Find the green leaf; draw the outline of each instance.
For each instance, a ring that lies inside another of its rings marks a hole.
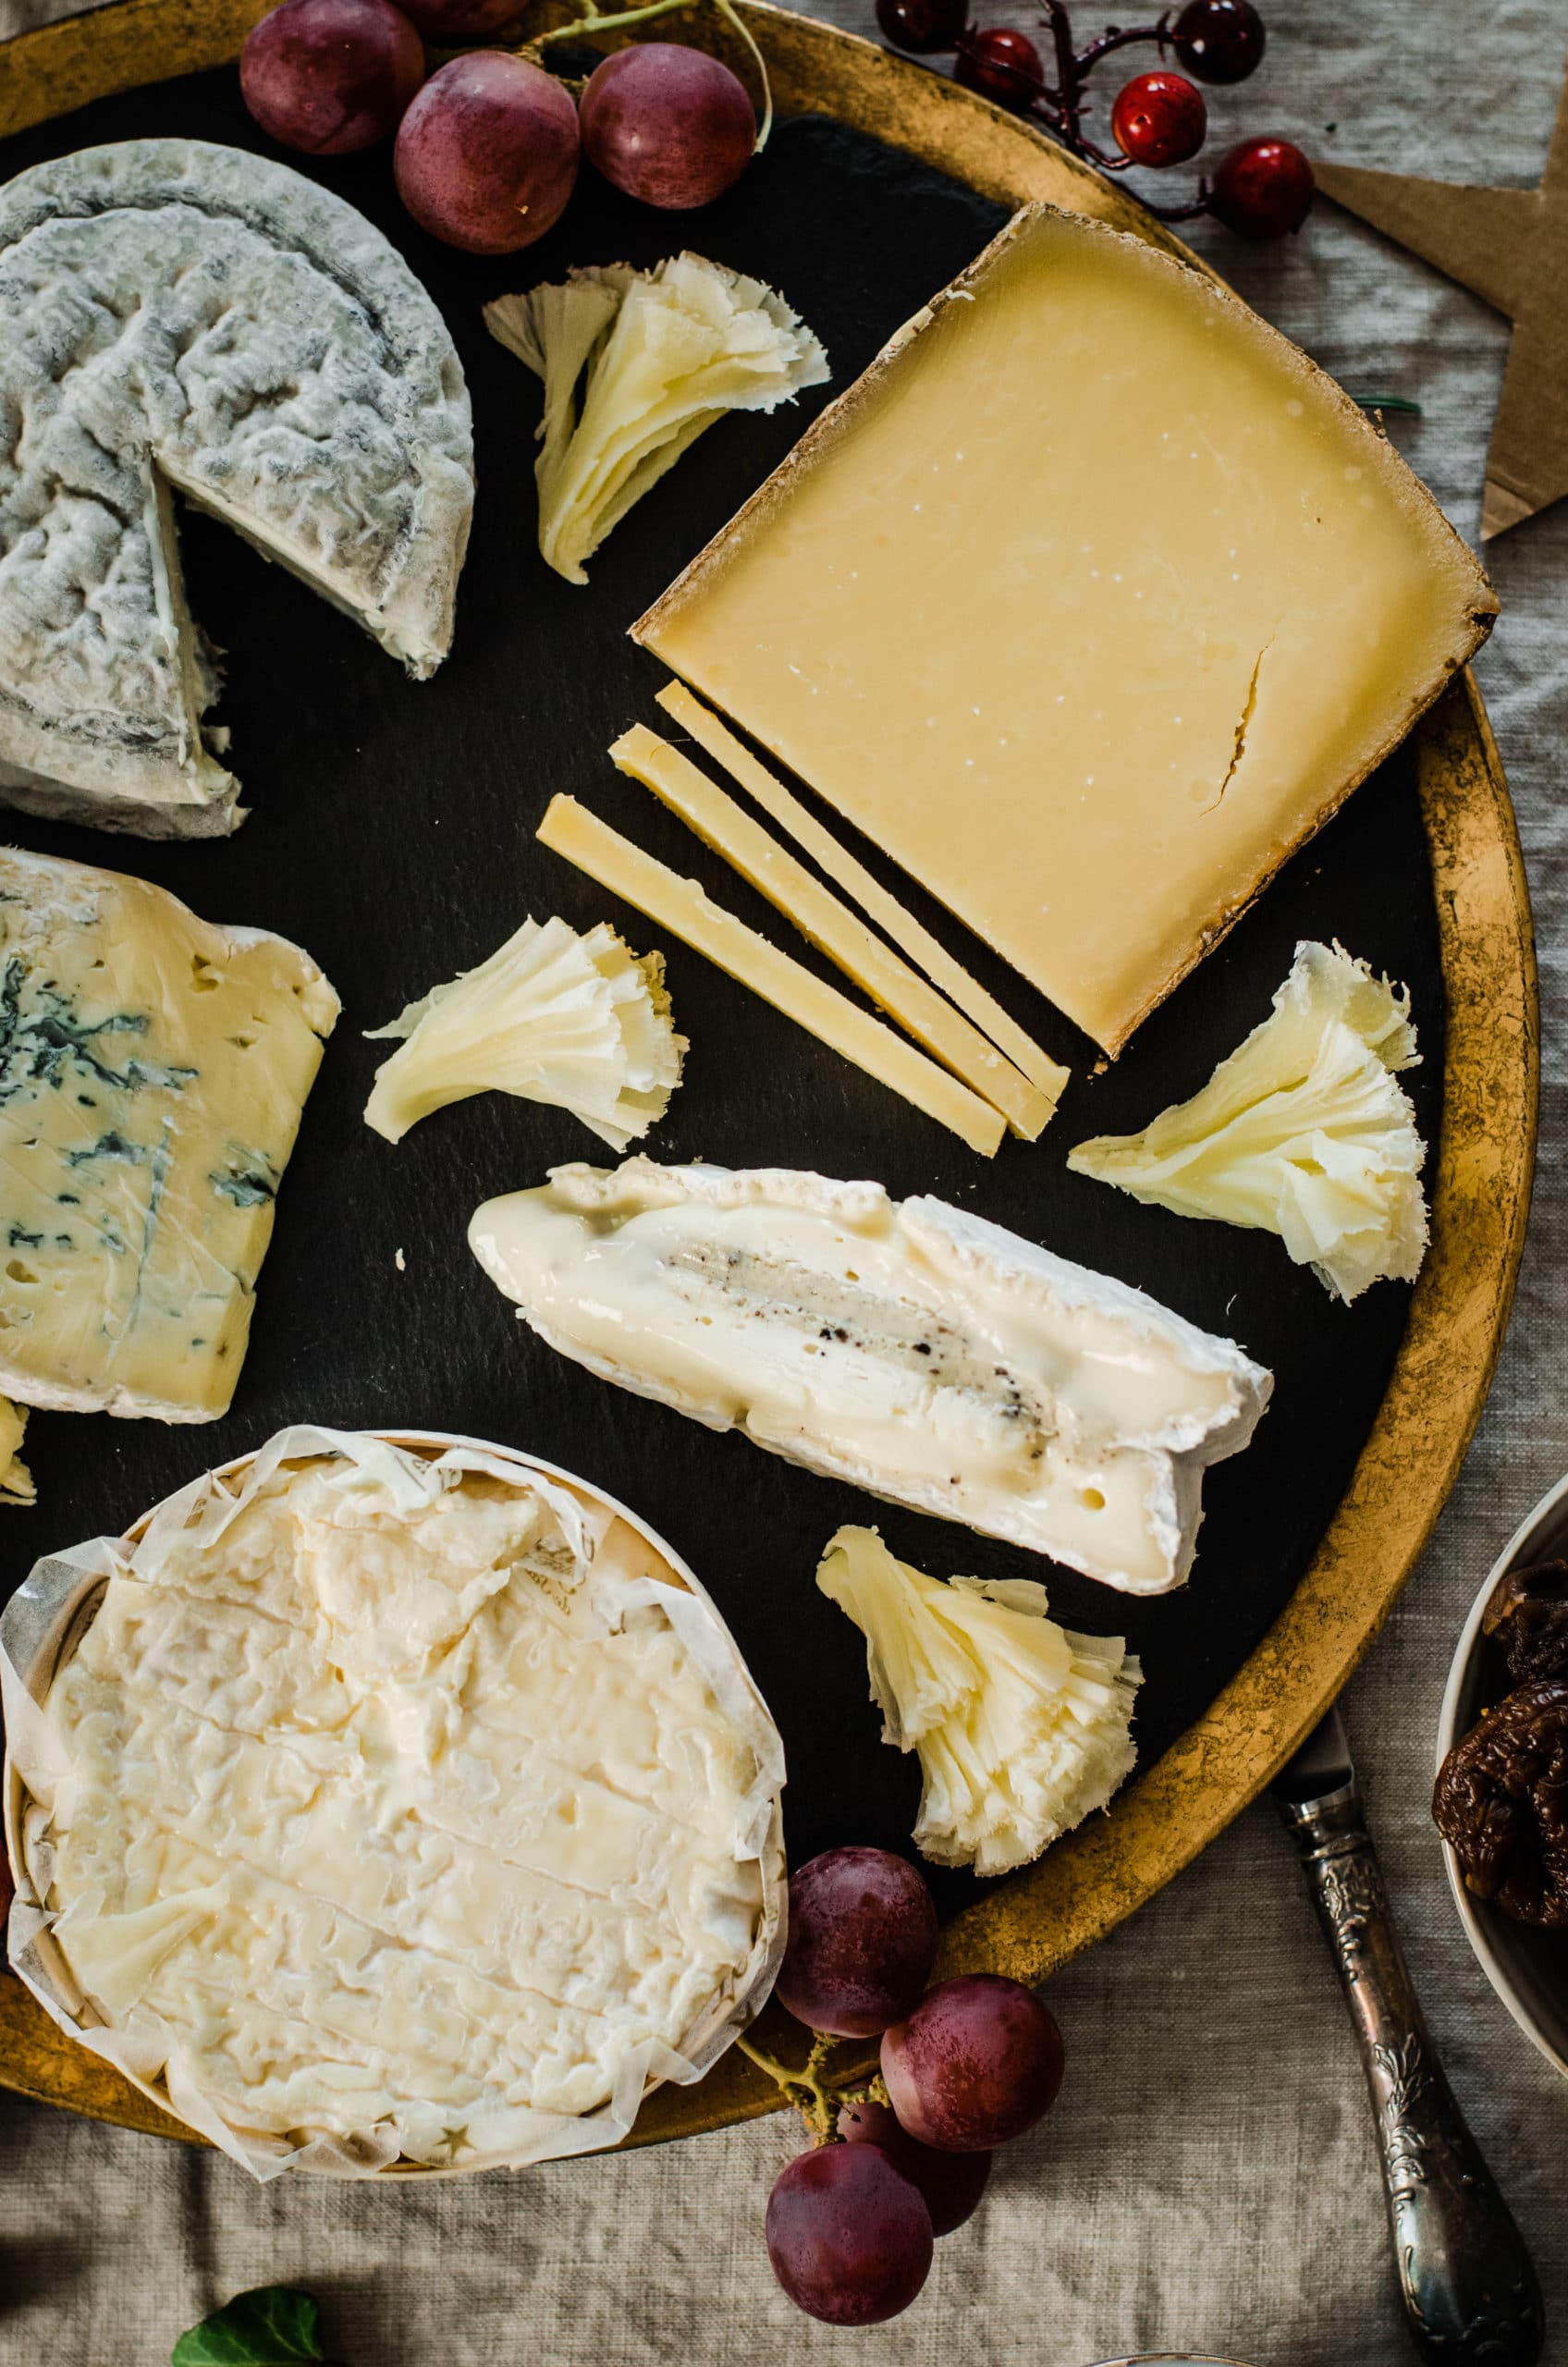
[[[294,2367],[295,2362],[320,2362],[325,2358],[319,2340],[319,2304],[310,2293],[284,2287],[264,2287],[236,2295],[228,2303],[180,2336],[173,2348],[170,2367]]]

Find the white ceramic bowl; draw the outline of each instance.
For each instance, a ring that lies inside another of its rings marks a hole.
[[[1465,1887],[1453,1849],[1442,1844],[1451,1888],[1466,1934],[1494,1990],[1525,2035],[1568,2078],[1568,1933],[1546,1932],[1509,1919]],[[1500,1697],[1509,1683],[1500,1650],[1481,1633],[1484,1612],[1497,1584],[1510,1570],[1568,1556],[1568,1479],[1566,1476],[1542,1499],[1514,1534],[1480,1588],[1460,1637],[1439,1714],[1436,1760],[1439,1767],[1451,1748],[1476,1724],[1484,1708]]]

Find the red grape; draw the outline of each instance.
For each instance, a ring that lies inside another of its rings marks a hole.
[[[395,148],[395,175],[403,202],[420,226],[451,245],[480,254],[505,254],[531,245],[551,229],[567,204],[575,181],[579,156],[578,115],[564,86],[537,66],[497,51],[477,51],[455,58],[432,76],[406,113]]]
[[[1251,75],[1261,60],[1267,42],[1264,22],[1251,0],[1187,0],[1170,32],[1170,43],[1183,67],[1202,80],[1214,85],[1234,85]]]
[[[1209,212],[1227,227],[1243,238],[1259,241],[1278,238],[1299,228],[1310,209],[1315,192],[1314,176],[1307,157],[1293,144],[1280,138],[1259,137],[1242,142],[1226,153],[1218,166],[1208,198]]]
[[[967,21],[967,0],[876,0],[876,15],[879,28],[888,40],[903,50],[919,54],[954,51]]]
[[[1188,161],[1201,150],[1207,134],[1207,105],[1199,90],[1183,77],[1164,70],[1137,75],[1124,85],[1114,102],[1110,118],[1113,137],[1132,162],[1153,168],[1162,168]]]
[[[444,44],[486,40],[516,21],[523,13],[528,0],[402,0],[407,13],[427,38]]]
[[[1025,111],[1044,83],[1044,71],[1038,50],[1026,34],[1009,27],[989,27],[966,34],[959,46],[954,77],[964,87],[1015,111]]]
[[[775,1993],[789,2011],[813,2030],[851,2037],[876,2036],[910,2013],[923,1993],[935,1958],[939,1929],[935,1906],[924,1877],[902,1858],[872,1847],[841,1847],[821,1854],[798,1870],[790,1882],[789,1938]]]
[[[894,2111],[905,2130],[924,2144],[958,2152],[988,2151],[1021,2135],[1047,2111],[1060,2088],[1063,2047],[1056,2019],[1027,1987],[999,1975],[974,1974],[949,1981],[931,1992],[907,2020],[886,2030],[881,2046],[881,2070]]]
[[[987,2152],[958,2152],[936,2151],[907,2134],[889,2107],[867,2101],[842,2106],[837,2117],[838,2133],[849,2144],[875,2143],[920,2191],[929,2210],[934,2236],[940,2238],[966,2222],[978,2207],[990,2176],[992,2155]]]
[[[409,18],[387,0],[286,0],[257,23],[244,43],[240,60],[240,88],[249,113],[266,133],[287,146],[315,154],[342,154],[362,149],[392,134],[424,78],[423,43]]]
[[[832,2324],[852,2326],[881,2323],[912,2303],[928,2275],[934,2248],[931,2217],[920,2192],[875,2144],[832,2144],[796,2157],[782,2170],[769,2199],[766,2226],[768,2253],[780,2287],[803,2312]]]
[[[591,74],[581,100],[582,143],[588,159],[611,184],[634,199],[666,209],[683,210],[711,202],[736,182],[755,151],[756,127],[751,101],[738,77],[714,57],[677,43],[651,42],[627,47],[604,60]]]

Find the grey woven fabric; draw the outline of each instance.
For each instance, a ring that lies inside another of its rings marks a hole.
[[[157,2367],[177,2332],[244,2285],[292,2279],[322,2295],[335,2349],[350,2367],[473,2367],[517,2358],[556,2367],[777,2367],[851,2356],[864,2367],[1072,2367],[1135,2349],[1207,2349],[1265,2367],[1402,2367],[1410,2355],[1394,2296],[1366,2103],[1334,1980],[1287,1843],[1267,1807],[1252,1812],[1132,1924],[1052,1984],[1071,2057],[1067,2089],[1048,2126],[1003,2157],[979,2221],[945,2243],[920,2303],[887,2330],[838,2336],[795,2315],[774,2287],[760,2240],[765,2193],[791,2140],[781,2120],[655,2152],[398,2192],[281,2182],[262,2192],[223,2160],[0,2099],[0,2367]],[[1513,1330],[1488,1411],[1452,1505],[1387,1634],[1347,1696],[1347,1711],[1404,1941],[1454,2082],[1536,2250],[1554,2322],[1548,2360],[1568,2360],[1568,2091],[1509,2021],[1462,1942],[1427,1814],[1435,1717],[1457,1628],[1490,1560],[1519,1518],[1568,1465],[1561,1279],[1568,1267],[1568,1194],[1562,1170],[1568,1029],[1568,825],[1560,798],[1568,721],[1568,503],[1504,539],[1489,555],[1504,613],[1479,668],[1510,773],[1529,862],[1541,958],[1546,1079],[1537,1208]],[[1220,136],[1272,129],[1348,161],[1521,186],[1538,178],[1568,46],[1568,0],[1363,0],[1354,11],[1318,0],[1266,0],[1272,46],[1257,80],[1216,101]],[[1463,530],[1472,533],[1507,329],[1478,302],[1325,206],[1304,238],[1277,251],[1204,241],[1247,297],[1349,385],[1414,395],[1426,411],[1393,432]],[[56,0],[0,0],[0,33],[67,11]],[[870,31],[866,0],[827,0],[822,13]]]

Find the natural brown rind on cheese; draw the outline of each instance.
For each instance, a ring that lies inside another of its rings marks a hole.
[[[1488,632],[1498,606],[1484,572],[1399,455],[1317,366],[1204,273],[1099,225],[1040,205],[1023,210],[965,273],[911,320],[632,632],[777,754],[1113,1053],[1403,736]],[[1001,427],[1030,455],[1003,476]],[[970,402],[974,449],[964,452],[956,397]],[[1022,716],[1011,754],[996,725]]]

